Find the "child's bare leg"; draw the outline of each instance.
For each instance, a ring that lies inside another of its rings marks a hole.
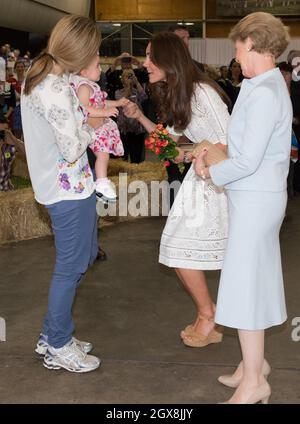
[[[107,172],[109,157],[109,153],[102,152],[98,152],[96,161],[95,165],[96,181],[96,194],[99,200],[106,202],[116,202],[117,197],[115,189],[112,183],[107,177]]]
[[[109,153],[103,152],[97,152],[96,154],[97,158],[96,160],[95,167],[96,179],[107,178],[107,172],[109,157]]]

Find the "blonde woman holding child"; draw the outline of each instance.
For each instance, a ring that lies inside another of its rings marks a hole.
[[[21,98],[22,120],[26,155],[32,184],[36,200],[47,208],[50,217],[54,236],[56,253],[55,266],[49,291],[48,309],[35,350],[39,354],[44,356],[44,365],[47,369],[56,370],[62,368],[70,372],[81,373],[96,370],[100,364],[100,358],[89,354],[93,347],[91,343],[78,340],[72,335],[75,329],[72,317],[72,309],[77,289],[87,269],[95,260],[98,252],[97,233],[96,200],[93,177],[88,162],[86,150],[88,146],[95,139],[93,129],[87,125],[78,100],[69,84],[69,74],[87,68],[98,55],[101,37],[96,25],[92,20],[80,16],[68,15],[60,20],[52,30],[46,50],[35,59],[26,76]]]

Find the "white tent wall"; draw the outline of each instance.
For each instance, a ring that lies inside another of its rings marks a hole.
[[[77,14],[85,16],[89,15],[91,0],[42,0],[38,1],[32,0],[1,0],[0,27],[3,27],[27,32],[36,33],[49,33],[59,19],[68,13]]]
[[[212,65],[218,66],[225,65],[229,65],[231,59],[235,57],[235,51],[234,44],[229,40],[225,38],[208,38],[204,39],[196,38],[191,38],[189,43],[189,47],[192,57],[196,60],[202,63]],[[277,62],[286,61],[287,55],[290,50],[300,50],[300,38],[296,38],[291,40],[288,47],[285,51],[277,60]]]

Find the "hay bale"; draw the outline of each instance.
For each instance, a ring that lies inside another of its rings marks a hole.
[[[109,161],[108,174],[109,177],[117,176],[121,173],[127,173],[128,176],[134,176],[138,179],[140,179],[140,176],[145,173],[151,173],[156,174],[155,179],[161,180],[166,179],[167,175],[166,169],[161,163],[149,162],[143,162],[138,164],[134,164],[123,161],[124,160],[113,160]]]
[[[4,243],[14,241],[30,239],[51,234],[50,220],[47,212],[45,208],[37,203],[34,198],[33,192],[31,188],[28,188],[15,191],[4,192],[0,192],[0,207],[1,211],[0,220],[0,243]]]
[[[108,168],[108,176],[118,175],[120,173],[124,173],[131,174],[132,171],[131,164],[127,162],[120,159],[112,159],[109,161]]]
[[[50,219],[46,208],[36,202],[33,192],[31,188],[26,188],[7,192],[0,192],[0,206],[1,210],[0,221],[0,244],[13,241],[17,241],[51,235],[51,230]],[[145,191],[140,194],[142,199],[148,198],[148,216],[151,216],[150,210],[151,202],[151,183],[154,181],[161,181],[166,179],[166,169],[160,164],[154,163],[130,164],[120,160],[113,160],[111,170],[114,169],[115,175],[109,178],[114,182],[119,198],[125,198],[124,189],[126,193],[127,204],[121,206],[121,210],[128,209],[130,202],[135,196],[139,196],[139,190],[135,191],[135,182],[143,181]],[[112,225],[118,222],[130,221],[144,216],[134,216],[127,214],[124,216],[120,215],[120,208],[119,201],[115,207],[115,216],[103,216],[100,221],[100,227],[108,225]],[[120,180],[119,173],[127,173],[126,178]],[[119,192],[119,183],[126,185],[121,188],[123,192]],[[128,193],[128,188],[132,189],[133,193]],[[97,205],[98,210],[102,205]],[[114,209],[114,204],[109,207]],[[161,209],[161,204],[158,208]]]

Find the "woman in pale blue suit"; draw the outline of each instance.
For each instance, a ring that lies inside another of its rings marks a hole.
[[[258,12],[245,17],[231,31],[230,38],[235,42],[236,58],[241,65],[244,76],[248,78],[244,80],[228,126],[228,159],[216,165],[205,167],[205,151],[198,157],[194,164],[197,174],[204,179],[211,178],[215,185],[227,188],[229,208],[229,231],[227,249],[225,255],[218,296],[215,321],[226,326],[238,329],[243,359],[233,375],[219,377],[219,381],[227,386],[238,388],[227,403],[267,403],[272,390],[265,379],[271,370],[264,358],[264,329],[281,324],[287,319],[285,303],[279,240],[279,233],[285,213],[287,198],[286,184],[289,165],[292,116],[292,108],[287,88],[279,69],[275,68],[275,59],[280,56],[287,46],[289,38],[287,29],[280,20],[269,14]]]

